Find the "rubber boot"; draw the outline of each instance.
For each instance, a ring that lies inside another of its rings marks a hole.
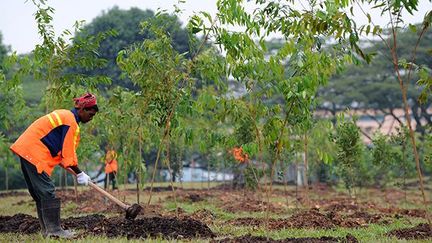
[[[74,233],[68,230],[64,230],[61,228],[60,221],[60,201],[59,197],[54,199],[46,200],[42,201],[42,211],[43,221],[45,225],[46,233],[46,237],[72,238],[74,237]]]
[[[39,223],[40,223],[41,233],[44,236],[42,237],[46,237],[46,229],[43,219],[42,212],[42,208],[41,203],[40,201],[36,201],[37,212]]]

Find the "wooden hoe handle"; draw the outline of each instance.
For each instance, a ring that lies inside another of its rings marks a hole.
[[[110,200],[115,203],[121,207],[126,210],[127,209],[130,207],[118,199],[116,198],[112,195],[101,188],[91,181],[89,181],[88,184],[91,187],[108,198]],[[73,170],[69,168],[65,168],[68,172],[76,176],[75,172]]]

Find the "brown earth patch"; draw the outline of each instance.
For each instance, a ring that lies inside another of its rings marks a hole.
[[[207,224],[212,224],[215,219],[216,219],[216,215],[210,211],[205,209],[200,209],[191,214],[189,217],[192,219],[203,222]]]
[[[369,224],[389,224],[390,222],[382,215],[377,214],[373,214],[366,212],[361,211],[357,211],[351,214],[349,214],[343,215],[336,211],[331,211],[326,214],[326,218],[327,217],[332,220],[335,225],[342,227],[352,228],[361,227],[365,227]]]
[[[94,234],[103,234],[110,238],[115,237],[124,236],[129,239],[136,238],[161,237],[167,239],[181,239],[185,238],[189,239],[194,238],[211,238],[216,236],[208,227],[208,226],[198,221],[190,219],[164,218],[165,217],[153,217],[151,218],[144,218],[131,221],[123,218],[112,218],[103,220],[98,226],[90,230]]]
[[[187,192],[183,191],[182,192],[176,193],[176,200],[184,202],[196,202],[205,201],[206,199],[214,196],[214,194],[207,191],[191,191]],[[169,195],[166,199],[168,200],[172,200],[173,202],[174,198],[173,195]]]
[[[325,236],[317,238],[312,237],[298,238],[288,238],[279,240],[275,240],[271,238],[260,236],[255,236],[247,235],[239,237],[232,238],[228,238],[217,240],[213,240],[210,242],[215,243],[270,243],[298,243],[302,242],[315,243],[320,243],[339,242],[356,243],[359,241],[353,236],[349,234],[345,237],[333,237]]]
[[[200,209],[190,214],[188,213],[183,209],[179,207],[176,210],[170,211],[163,214],[164,217],[175,217],[181,219],[191,219],[199,221],[208,224],[212,224],[215,219],[216,219],[216,215],[210,211],[206,209]]]
[[[351,213],[358,210],[367,209],[374,206],[375,205],[365,202],[358,202],[355,200],[350,198],[344,197],[334,197],[336,198],[328,199],[316,200],[312,201],[312,205],[313,204],[315,208],[324,210],[325,211],[335,211],[339,212],[343,211],[344,212]]]
[[[398,215],[413,217],[426,218],[426,211],[422,209],[404,209],[392,207],[391,208],[387,208],[375,207],[375,209],[383,213],[390,214],[395,214],[396,217],[400,216]]]
[[[390,236],[394,236],[398,238],[399,239],[405,239],[409,240],[416,239],[427,239],[432,238],[432,227],[428,224],[423,223],[411,228],[396,229],[391,231],[386,235]]]
[[[142,190],[147,191],[153,190],[151,191],[153,192],[165,192],[170,191],[172,192],[174,187],[174,190],[179,190],[180,188],[173,186],[175,187],[169,186],[165,186],[167,187],[156,187],[150,188],[152,187],[146,187]],[[134,191],[136,191],[135,189]]]
[[[227,221],[227,223],[236,226],[243,226],[258,227],[265,226],[269,229],[274,230],[278,230],[286,228],[288,228],[291,226],[290,222],[286,219],[275,219],[269,218],[271,219],[266,220],[262,218],[255,218],[248,217],[244,218],[240,218]]]
[[[293,228],[332,228],[336,226],[334,222],[329,218],[325,215],[321,214],[318,210],[313,209],[311,210],[310,210],[298,213],[290,217],[288,220]]]
[[[395,207],[385,208],[376,205],[376,204],[368,202],[356,202],[355,200],[347,198],[336,198],[329,200],[318,200],[313,202],[315,208],[320,209],[331,212],[342,212],[346,213],[355,214],[358,212],[364,213],[364,211],[369,210],[375,211],[386,214],[390,214],[396,217],[406,216],[413,217],[426,218],[426,211],[422,209],[403,209]]]
[[[22,214],[20,214],[22,213],[11,216],[0,216],[0,233],[20,233],[29,234],[36,233],[40,231],[40,227],[38,219],[30,215]]]
[[[92,214],[94,215],[90,215],[79,217],[73,217],[67,218],[62,220],[62,226],[67,229],[77,229],[81,230],[92,229],[96,227],[102,221],[106,218],[104,215],[98,214]]]
[[[376,215],[363,212],[359,212],[349,215],[342,215],[337,212],[331,212],[324,215],[314,208],[312,210],[304,211],[285,219],[268,219],[268,220],[261,218],[240,218],[227,221],[228,224],[239,226],[243,226],[245,225],[253,227],[258,227],[265,226],[270,229],[277,230],[285,228],[318,228],[327,229],[337,227],[337,226],[351,228],[366,226],[371,223],[387,223],[381,215]]]
[[[225,210],[232,213],[240,211],[251,212],[260,212],[267,211],[276,213],[285,211],[284,210],[284,209],[273,204],[263,201],[250,200],[244,201],[245,200],[242,200],[238,201],[232,201],[228,203],[226,202],[221,208]]]

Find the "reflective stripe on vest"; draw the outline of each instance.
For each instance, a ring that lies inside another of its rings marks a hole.
[[[45,115],[48,117],[50,122],[54,129],[56,126],[56,125],[52,117],[51,118],[51,114],[47,114],[49,115]]]
[[[63,124],[61,119],[59,115],[55,112],[53,112],[51,113],[47,115],[46,115],[49,119],[50,122],[54,129],[55,128]],[[53,113],[57,121],[58,125],[56,123],[52,116]]]
[[[75,151],[77,147],[77,139],[80,132],[80,129],[78,125],[74,135],[74,147]]]
[[[59,115],[54,111],[55,112],[52,112],[55,116],[57,118],[58,124],[59,126],[63,124]]]

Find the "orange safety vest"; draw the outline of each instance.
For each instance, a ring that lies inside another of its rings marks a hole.
[[[56,165],[60,165],[63,167],[76,166],[78,165],[78,161],[76,153],[80,138],[80,130],[77,121],[77,119],[72,111],[64,109],[59,109],[41,117],[32,123],[10,148],[14,153],[36,166],[38,173],[46,172],[47,174],[51,176],[53,170]]]
[[[110,150],[106,152],[105,161],[106,164],[105,169],[105,173],[110,173],[114,172],[116,173],[118,169],[118,165],[117,160],[116,161],[117,156],[116,152],[114,150]]]
[[[236,160],[242,163],[243,163],[248,161],[248,154],[244,153],[242,147],[238,148],[239,147],[234,147],[236,148],[233,148],[232,152],[235,159]]]

